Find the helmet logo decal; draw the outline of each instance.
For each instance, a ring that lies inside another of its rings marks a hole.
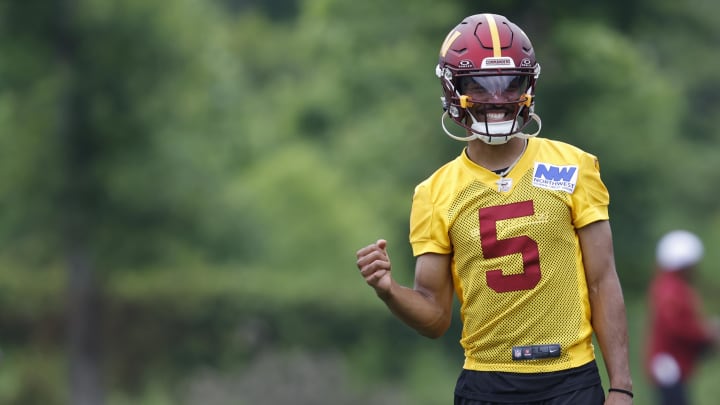
[[[496,57],[501,57],[502,53],[501,51],[500,40],[499,32],[494,17],[490,14],[485,14],[486,19],[488,23],[489,28],[493,47],[493,55]]]
[[[461,34],[459,31],[456,30],[448,34],[441,47],[440,54],[443,57],[445,57],[450,47],[453,43]]]
[[[516,67],[512,58],[508,57],[495,57],[493,58],[487,58],[483,59],[482,63],[481,68],[512,68]]]
[[[464,59],[459,62],[458,67],[462,69],[467,68],[473,68],[474,66],[473,62],[470,60]]]
[[[531,67],[531,61],[527,58],[523,58],[520,64],[520,67]]]

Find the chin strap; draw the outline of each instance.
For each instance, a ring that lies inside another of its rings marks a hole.
[[[507,135],[491,135],[479,133],[476,132],[469,127],[464,125],[459,125],[472,133],[470,135],[463,137],[458,136],[451,133],[446,126],[445,122],[448,115],[446,110],[441,116],[441,126],[445,133],[451,138],[460,141],[470,141],[478,139],[488,144],[502,144],[508,142],[511,138],[516,137],[527,139],[537,136],[541,132],[542,124],[540,117],[533,113],[528,114],[530,119],[536,122],[538,129],[534,133],[530,134],[519,132]],[[493,142],[494,138],[498,141]]]
[[[514,135],[525,139],[531,138],[536,136],[541,132],[542,126],[542,122],[539,116],[534,113],[530,113],[529,118],[534,121],[535,121],[538,127],[536,131],[535,132],[531,134],[527,134],[520,132]]]

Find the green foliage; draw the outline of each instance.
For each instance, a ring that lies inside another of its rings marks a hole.
[[[66,390],[64,378],[66,365],[56,350],[47,348],[14,348],[3,353],[3,366],[0,372],[0,402],[8,404],[39,404],[58,405],[65,404]]]
[[[251,2],[219,0],[213,2],[144,0],[55,2],[53,6],[34,0],[0,5],[0,233],[0,347],[3,353],[0,377],[0,403],[66,403],[66,263],[67,223],[79,222],[99,285],[108,404],[257,403],[277,376],[285,383],[274,400],[323,401],[307,386],[322,386],[326,403],[434,404],[448,401],[460,364],[458,320],[440,342],[423,339],[394,319],[356,272],[354,251],[379,238],[388,238],[395,275],[403,284],[411,285],[413,261],[407,241],[408,215],[413,187],[440,165],[458,155],[463,145],[447,138],[440,129],[440,90],[434,71],[440,41],[463,14],[486,11],[468,2],[400,1],[341,2],[329,0]],[[674,2],[538,3],[492,1],[484,6],[518,20],[533,40],[543,69],[537,91],[537,109],[543,120],[543,136],[575,143],[598,156],[612,198],[611,211],[619,270],[630,306],[633,367],[641,398],[650,396],[641,376],[642,303],[657,236],[669,228],[686,227],[700,233],[711,247],[720,240],[720,213],[712,187],[720,178],[720,163],[714,152],[720,139],[713,115],[718,106],[716,3],[694,0],[691,8]],[[720,310],[712,293],[720,279],[712,267],[720,253],[709,248],[703,283],[709,311]],[[713,397],[710,380],[719,365],[708,361],[696,385],[701,399]]]

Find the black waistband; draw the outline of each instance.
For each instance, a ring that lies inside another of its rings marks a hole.
[[[582,366],[562,371],[539,373],[489,372],[485,371],[463,370],[458,379],[455,390],[455,394],[463,398],[493,402],[526,402],[543,400],[577,390],[601,384],[600,377],[596,362],[594,360]]]

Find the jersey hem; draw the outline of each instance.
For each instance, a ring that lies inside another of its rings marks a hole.
[[[594,354],[577,357],[567,362],[548,364],[537,364],[543,360],[531,361],[517,361],[507,364],[487,364],[476,361],[472,359],[466,358],[463,367],[464,369],[478,371],[507,372],[529,374],[547,372],[554,372],[566,370],[582,366],[590,362],[595,360]]]

